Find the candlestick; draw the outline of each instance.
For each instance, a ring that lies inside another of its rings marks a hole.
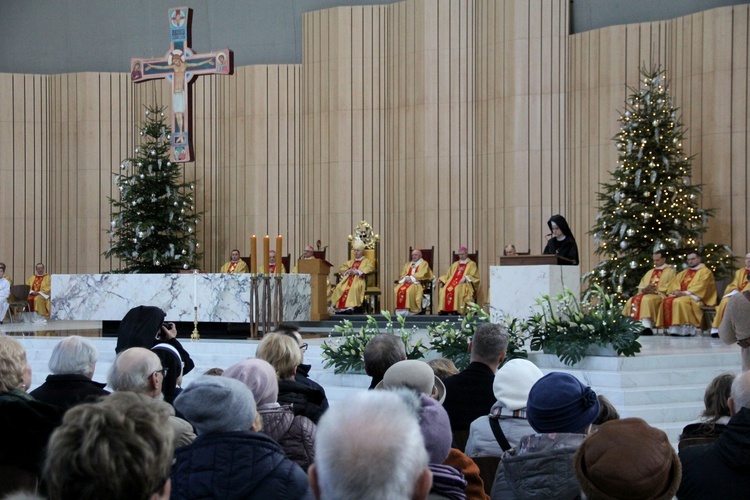
[[[253,274],[257,274],[257,239],[256,235],[251,235],[250,261],[251,259],[250,272]]]
[[[276,259],[275,274],[281,274],[281,269],[283,264],[282,255],[282,236],[278,235],[276,239]]]
[[[263,269],[265,274],[269,274],[270,262],[270,238],[267,234],[264,238],[263,245],[264,261],[264,265]]]

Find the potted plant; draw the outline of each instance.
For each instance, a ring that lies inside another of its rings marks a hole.
[[[611,350],[611,355],[633,356],[640,351],[641,345],[638,341],[638,333],[642,328],[641,324],[628,316],[624,316],[620,305],[599,286],[595,286],[585,302],[580,303],[570,290],[566,289],[556,297],[557,304],[554,308],[550,297],[546,295],[536,301],[542,310],[525,321],[524,328],[531,337],[531,350],[555,353],[566,365],[573,365],[588,355],[600,355],[607,349]]]
[[[416,332],[416,326],[408,330],[405,326],[405,318],[397,315],[399,327],[395,330],[390,311],[380,311],[387,321],[385,332],[381,332],[376,319],[368,314],[366,324],[355,331],[353,324],[350,320],[345,320],[333,328],[338,335],[329,334],[329,339],[322,344],[322,352],[321,356],[325,359],[324,368],[334,367],[335,374],[348,373],[364,373],[364,363],[363,356],[366,345],[373,337],[381,333],[387,333],[400,336],[405,346],[407,359],[422,359],[427,349],[423,344],[421,339],[414,342],[413,337]]]

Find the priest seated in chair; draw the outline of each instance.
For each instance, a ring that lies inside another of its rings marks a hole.
[[[421,250],[417,249],[413,249],[411,253],[411,261],[405,264],[395,288],[396,304],[396,314],[422,314],[422,300],[424,293],[423,280],[432,280],[434,276],[429,264],[423,259]]]
[[[466,314],[469,302],[476,302],[476,292],[479,286],[480,278],[477,264],[468,257],[468,249],[463,246],[458,249],[458,258],[444,275],[439,278],[439,314],[443,315],[448,314]]]
[[[342,264],[338,270],[340,276],[340,280],[333,291],[331,298],[331,303],[336,313],[352,313],[360,311],[365,298],[366,282],[366,277],[368,273],[372,273],[375,269],[374,263],[369,259],[364,256],[365,245],[360,239],[355,239],[352,245],[353,255],[353,259],[349,260]]]

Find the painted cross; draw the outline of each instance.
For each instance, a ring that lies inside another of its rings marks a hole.
[[[231,51],[227,49],[205,54],[196,54],[189,46],[189,34],[191,9],[187,7],[176,7],[168,9],[171,41],[171,48],[164,57],[156,59],[131,58],[131,81],[135,83],[147,80],[166,78],[172,83],[172,128],[170,157],[173,162],[189,162],[192,158],[190,140],[190,103],[189,84],[195,76],[207,74],[231,74]]]

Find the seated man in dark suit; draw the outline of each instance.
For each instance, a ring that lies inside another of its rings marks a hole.
[[[496,401],[493,389],[495,373],[505,357],[509,339],[507,331],[499,325],[493,324],[482,324],[476,330],[470,344],[470,365],[463,371],[444,380],[446,391],[446,397],[443,405],[450,418],[452,431],[468,431],[472,422],[479,417],[487,415]]]

